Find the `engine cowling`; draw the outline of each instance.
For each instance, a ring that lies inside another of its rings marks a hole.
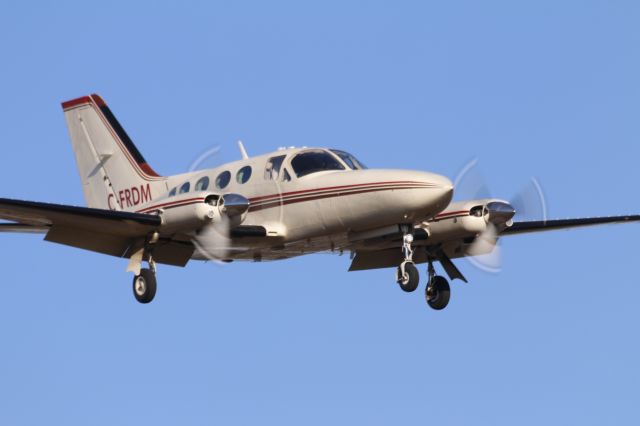
[[[426,231],[428,232],[429,240],[435,243],[459,239],[463,239],[472,238],[486,231],[489,224],[496,227],[499,231],[511,225],[515,211],[511,205],[501,200],[493,199],[486,199],[482,200],[472,200],[453,203],[443,212],[432,221],[425,224]]]
[[[191,192],[156,200],[143,207],[140,211],[149,214],[158,214],[162,219],[161,232],[166,233],[182,232],[187,233],[196,231],[209,224],[227,220],[230,228],[240,225],[245,219],[250,206],[250,201],[242,195],[233,193],[221,195],[209,192]]]
[[[217,204],[220,197],[216,194],[205,192],[181,194],[155,202],[157,208],[153,211],[162,218],[161,230],[166,233],[183,232],[193,231],[199,229],[208,224],[220,219],[220,215]]]

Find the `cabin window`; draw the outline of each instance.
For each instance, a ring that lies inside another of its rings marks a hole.
[[[298,178],[317,172],[334,170],[344,170],[344,167],[334,156],[327,152],[322,150],[311,151],[303,152],[295,156],[291,162],[294,172]]]
[[[361,170],[368,168],[352,155],[344,151],[333,149],[335,150],[330,150],[339,157],[347,166],[353,170]]]
[[[179,190],[179,194],[181,194],[189,192],[190,188],[190,184],[189,182],[185,182],[180,188]]]
[[[282,180],[283,182],[287,182],[291,181],[291,177],[287,169],[285,167],[282,174]]]
[[[219,189],[223,189],[228,186],[229,183],[231,179],[231,173],[228,171],[223,171],[225,172],[220,173],[216,179],[216,187]]]
[[[238,171],[236,175],[236,181],[241,184],[243,184],[247,182],[250,178],[252,173],[252,170],[250,166],[245,166]]]
[[[168,195],[170,197],[171,197],[175,196],[177,192],[177,187],[172,188],[169,192]]]
[[[205,176],[198,180],[195,186],[195,191],[204,191],[208,189],[209,183],[209,177]]]
[[[280,156],[273,157],[268,160],[265,169],[265,174],[264,176],[265,180],[278,180],[284,159],[285,159],[286,155],[282,155]]]

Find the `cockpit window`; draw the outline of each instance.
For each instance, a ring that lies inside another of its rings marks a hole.
[[[326,151],[316,150],[318,151],[311,151],[303,152],[297,155],[292,159],[291,164],[296,175],[298,178],[317,172],[333,170],[344,170],[344,166],[334,157]]]
[[[170,197],[171,197],[175,196],[177,192],[177,187],[172,188],[169,192],[168,195]]]
[[[368,168],[358,160],[352,155],[344,151],[334,149],[330,151],[337,155],[353,170],[361,170]]]
[[[265,180],[278,180],[283,162],[286,156],[282,154],[281,156],[272,157],[268,161],[265,167],[265,174],[264,176]]]

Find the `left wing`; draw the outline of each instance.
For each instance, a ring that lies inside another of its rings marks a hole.
[[[361,241],[359,245],[350,248],[355,254],[349,271],[394,267],[404,260],[400,248],[402,244],[401,234],[396,231],[378,240]],[[566,219],[541,221],[527,221],[517,222],[498,233],[497,237],[576,228],[609,224],[640,222],[640,215],[629,215],[623,216]],[[475,236],[475,234],[455,234],[457,237],[433,240],[422,232],[415,235],[415,246],[424,246],[427,250],[415,250],[414,257],[414,263],[423,263],[427,261],[426,251],[428,251],[449,270],[451,277],[459,275],[453,268],[450,259],[469,256],[465,249]],[[418,227],[415,231],[422,231]]]
[[[615,224],[632,222],[636,222],[640,221],[640,215],[630,215],[626,216],[601,217],[589,218],[565,219],[556,220],[538,221],[531,221],[515,222],[512,226],[505,229],[498,235],[502,236],[540,232],[568,229],[609,224]]]

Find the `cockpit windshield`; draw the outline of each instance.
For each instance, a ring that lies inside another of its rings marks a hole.
[[[353,170],[361,170],[368,168],[352,155],[344,151],[340,150],[333,149],[330,151],[339,156],[347,165],[349,167]]]
[[[323,150],[312,150],[299,153],[291,160],[291,165],[298,178],[317,172],[336,170],[344,170],[344,166],[332,155],[330,153]]]

